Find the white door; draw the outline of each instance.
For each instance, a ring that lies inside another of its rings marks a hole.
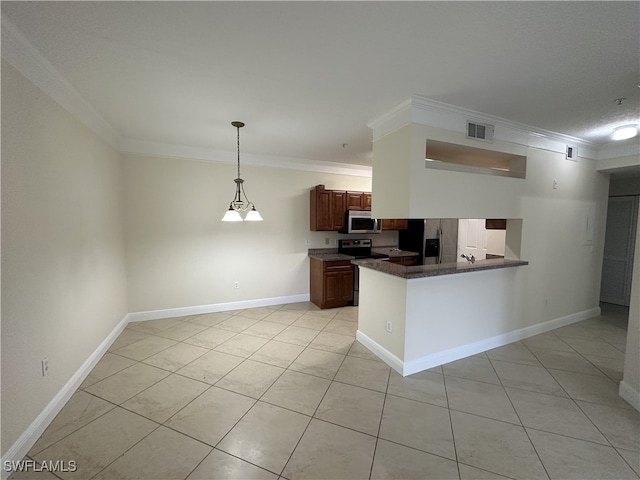
[[[485,219],[459,219],[458,224],[458,247],[457,262],[467,262],[461,255],[464,254],[468,256],[473,255],[477,261],[486,259],[487,247],[486,238]]]
[[[604,302],[627,306],[630,304],[631,284],[638,203],[638,196],[609,197],[607,216],[600,300]]]

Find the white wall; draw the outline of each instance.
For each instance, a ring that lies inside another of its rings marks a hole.
[[[129,307],[131,312],[136,312],[297,295],[309,294],[309,274],[307,250],[311,248],[326,248],[325,239],[329,238],[332,248],[338,233],[309,231],[309,192],[316,184],[323,184],[329,189],[370,191],[372,178],[308,172],[266,167],[242,166],[245,190],[264,218],[264,222],[224,223],[220,221],[234,195],[235,165],[130,155],[125,157],[125,192]],[[239,282],[241,288],[233,289],[235,280]],[[305,240],[310,240],[312,245],[305,245]]]
[[[411,158],[389,157],[376,158],[376,143],[381,141],[392,142],[387,137],[398,135],[405,139],[407,129],[411,129],[412,144],[425,142],[427,138],[460,144],[478,146],[479,142],[470,141],[461,133],[414,124],[374,141],[374,195],[385,216],[423,218],[499,218],[522,219],[522,237],[519,257],[530,262],[520,282],[518,310],[524,315],[524,322],[529,325],[598,307],[608,188],[608,174],[596,171],[596,161],[579,158],[577,162],[566,161],[563,154],[496,140],[482,147],[528,157],[526,179],[511,178],[424,168],[424,153],[415,148]],[[387,189],[384,182],[376,182],[376,168],[381,164],[397,164],[403,161],[411,164],[410,175],[404,176],[408,168],[400,166],[393,171],[386,167],[387,176],[396,171],[392,188]],[[393,199],[402,188],[410,192],[410,208],[403,208]],[[508,232],[517,222],[509,221],[506,239],[515,237]],[[586,231],[586,216],[590,218],[591,231]],[[557,181],[558,189],[553,189],[553,180]]]
[[[405,320],[407,313],[407,280],[366,268],[360,268],[359,286],[360,290],[360,297],[358,317],[358,328],[360,332],[364,332],[374,342],[396,357],[401,362],[405,357]],[[392,321],[392,331],[390,334],[386,329],[386,321]]]
[[[505,256],[506,230],[490,229],[486,230],[487,252],[488,254],[499,255]]]
[[[127,313],[122,220],[122,168],[120,156],[3,60],[2,67],[2,347],[1,353],[2,385],[2,455],[7,451]],[[49,375],[41,376],[41,361],[45,356],[49,361]]]

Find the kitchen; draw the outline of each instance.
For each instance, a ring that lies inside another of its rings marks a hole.
[[[465,263],[488,259],[504,258],[506,219],[376,219],[371,217],[370,205],[372,196],[370,192],[357,192],[326,189],[324,185],[319,185],[310,190],[310,231],[338,231],[340,238],[336,239],[337,247],[309,249],[310,263],[310,300],[320,308],[331,308],[359,304],[359,263],[350,264],[351,259],[374,259],[404,266],[439,265],[460,262]]]

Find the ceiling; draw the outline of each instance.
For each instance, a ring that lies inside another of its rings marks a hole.
[[[614,126],[640,122],[640,2],[92,2],[1,2],[2,13],[44,57],[115,130],[120,138],[230,152],[235,151],[236,131],[229,123],[235,119],[247,123],[241,134],[242,152],[279,158],[371,165],[372,135],[367,123],[415,94],[437,101],[605,145]],[[626,98],[619,106],[615,99]]]

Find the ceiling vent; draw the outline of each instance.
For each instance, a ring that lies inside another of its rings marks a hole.
[[[467,122],[466,137],[487,142],[493,142],[494,125],[484,124],[473,122],[468,120]]]

